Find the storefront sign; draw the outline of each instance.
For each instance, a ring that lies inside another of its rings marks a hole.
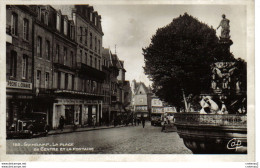
[[[12,44],[12,36],[7,34],[6,37],[6,42],[8,42]]]
[[[6,87],[9,88],[14,88],[21,89],[32,90],[32,83],[24,82],[22,82],[9,80],[8,79]]]

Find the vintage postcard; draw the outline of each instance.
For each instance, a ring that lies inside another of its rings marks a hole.
[[[255,161],[254,58],[254,0],[208,1],[120,1],[114,0],[104,1],[1,1],[1,64],[2,68],[1,77],[1,137],[0,161],[166,161],[236,161],[251,162]]]

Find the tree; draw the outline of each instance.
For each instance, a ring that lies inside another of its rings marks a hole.
[[[153,83],[153,90],[159,98],[178,107],[183,106],[185,99],[191,97],[188,95],[198,95],[203,92],[207,92],[210,88],[211,71],[210,67],[212,63],[216,61],[216,54],[219,50],[218,45],[218,38],[214,29],[203,23],[202,23],[195,18],[185,13],[184,15],[174,19],[170,24],[162,28],[159,28],[151,40],[151,44],[147,47],[142,49],[145,61],[145,66],[144,68],[145,72]]]

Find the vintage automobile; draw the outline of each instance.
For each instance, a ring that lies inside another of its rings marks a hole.
[[[164,114],[158,113],[152,113],[151,116],[151,125],[154,126],[161,126],[161,116]]]
[[[47,136],[49,131],[49,126],[47,125],[46,118],[46,113],[40,112],[31,112],[33,113],[29,113],[25,114],[8,128],[7,129],[7,138],[24,137],[31,138],[35,135],[42,135]]]

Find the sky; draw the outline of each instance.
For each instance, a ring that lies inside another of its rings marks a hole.
[[[102,18],[102,28],[104,33],[103,40],[103,46],[106,48],[110,48],[113,53],[115,52],[115,44],[116,46],[116,51],[120,59],[125,61],[126,76],[126,80],[130,80],[144,81],[147,85],[151,84],[143,72],[144,60],[142,53],[142,48],[149,46],[151,38],[155,34],[157,29],[163,27],[171,22],[173,18],[178,17],[186,12],[206,24],[216,29],[222,18],[222,14],[226,14],[226,18],[230,20],[230,34],[234,44],[231,46],[231,50],[236,58],[242,58],[246,60],[246,28],[247,30],[246,21],[246,6],[240,5],[165,5],[151,5],[94,5],[94,10],[96,10]],[[220,35],[221,28],[217,30],[217,35]]]

